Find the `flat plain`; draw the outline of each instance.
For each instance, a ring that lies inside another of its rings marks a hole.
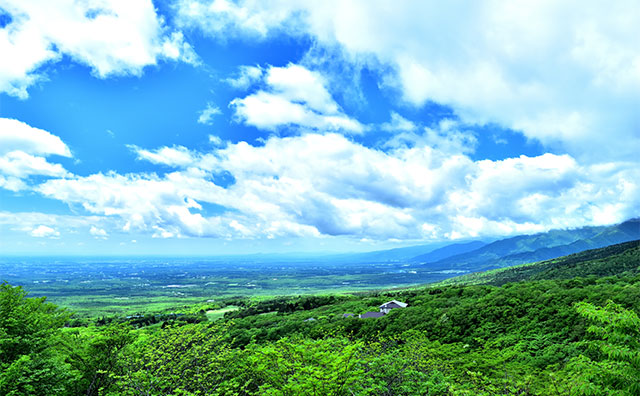
[[[218,259],[141,257],[137,258],[108,258],[14,257],[0,259],[0,281],[6,281],[15,286],[23,286],[31,296],[46,296],[48,300],[68,309],[83,317],[94,317],[106,315],[129,315],[145,313],[170,312],[199,304],[204,305],[239,297],[266,298],[276,296],[289,296],[323,294],[345,294],[382,289],[407,287],[437,281],[461,274],[467,271],[435,271],[399,262],[349,263],[319,259],[315,260],[259,258],[222,258]]]

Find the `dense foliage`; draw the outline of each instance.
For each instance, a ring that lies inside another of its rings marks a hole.
[[[219,304],[235,306],[221,320],[209,321],[197,307],[188,314],[156,315],[74,321],[67,312],[40,298],[29,298],[21,288],[3,284],[0,289],[0,395],[469,395],[640,395],[640,276],[637,271],[640,261],[638,244],[630,243],[549,262],[529,274],[529,280],[503,283],[504,278],[489,278],[495,284],[443,285],[401,291],[370,293],[353,296],[312,296],[277,298],[268,300],[234,299]],[[393,298],[410,304],[377,319],[360,319],[342,314],[366,312]]]
[[[20,288],[15,288],[3,283],[0,287],[0,394],[5,395],[46,394],[71,394],[72,384],[79,374],[66,362],[65,352],[61,346],[62,336],[60,329],[69,317],[68,313],[47,302],[42,298],[26,298],[26,293]]]

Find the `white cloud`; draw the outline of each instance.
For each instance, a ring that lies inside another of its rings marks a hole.
[[[14,119],[0,118],[0,156],[12,151],[19,150],[30,154],[45,155],[59,155],[67,157],[71,157],[71,153],[68,147],[64,144],[60,138],[48,132],[41,129],[32,127],[25,123]]]
[[[0,234],[7,237],[2,241],[7,249],[17,248],[18,246],[9,246],[8,244],[16,243],[24,247],[30,252],[28,242],[22,243],[24,234],[45,238],[64,239],[68,242],[70,238],[74,239],[83,238],[88,234],[98,239],[106,239],[109,235],[108,230],[116,231],[121,228],[124,223],[121,218],[91,215],[87,216],[76,213],[66,215],[37,212],[9,212],[0,210]],[[105,231],[105,235],[101,236],[101,230]],[[93,228],[97,229],[92,232]]]
[[[202,206],[195,201],[209,202],[218,200],[225,190],[206,179],[207,175],[200,171],[173,172],[162,178],[153,175],[137,175],[99,174],[71,179],[58,179],[43,183],[38,189],[43,195],[72,204],[78,204],[91,213],[102,215],[120,217],[123,221],[122,232],[146,232],[159,237],[186,236],[206,236],[222,238],[229,238],[238,234],[230,224],[240,216],[229,217],[221,216],[206,218],[198,212]]]
[[[416,130],[417,126],[412,122],[395,112],[391,112],[391,120],[388,122],[382,124],[381,127],[382,130],[390,132],[404,132]]]
[[[138,159],[148,161],[157,164],[161,164],[176,167],[184,167],[193,163],[194,159],[191,152],[183,146],[165,147],[155,150],[148,150],[142,149],[136,146],[128,146],[138,155]]]
[[[60,235],[60,233],[54,229],[50,227],[43,225],[39,225],[39,226],[33,229],[30,233],[33,237],[39,237],[58,238]]]
[[[22,179],[14,177],[7,177],[0,175],[0,188],[3,188],[7,190],[16,192],[27,188],[27,184],[22,181]]]
[[[235,111],[236,117],[249,125],[268,130],[275,130],[280,127],[292,125],[319,130],[342,130],[357,133],[363,132],[363,126],[357,121],[340,114],[334,115],[318,114],[302,104],[289,101],[277,95],[261,91],[241,99],[234,99],[231,104]]]
[[[358,62],[364,62],[386,74],[387,86],[398,90],[404,100],[418,107],[430,101],[451,106],[465,123],[497,123],[505,127],[523,131],[526,136],[567,151],[577,158],[595,162],[622,158],[634,159],[640,150],[637,109],[640,98],[640,26],[640,8],[632,1],[621,1],[611,5],[593,1],[581,2],[503,2],[495,1],[477,2],[462,9],[454,2],[447,5],[432,1],[391,3],[384,1],[326,1],[321,3],[292,1],[266,2],[251,0],[232,2],[216,0],[182,0],[178,5],[178,20],[183,26],[196,27],[216,37],[232,34],[268,38],[271,32],[295,35],[310,35],[321,45],[328,47],[338,46]]]
[[[263,69],[259,66],[248,66],[244,65],[239,67],[239,71],[237,77],[233,78],[229,78],[224,80],[225,82],[234,88],[246,90],[252,85],[260,80],[263,74]]]
[[[102,239],[106,239],[108,238],[108,234],[105,229],[98,228],[94,226],[91,226],[89,233],[95,237],[95,238]]]
[[[273,93],[289,101],[296,103],[304,103],[312,110],[321,114],[334,114],[338,112],[339,108],[325,87],[326,83],[320,74],[309,70],[299,65],[290,64],[286,67],[270,67],[267,72],[265,81]]]
[[[473,161],[466,155],[424,145],[402,146],[385,152],[358,144],[339,134],[327,133],[282,138],[273,136],[257,147],[243,142],[229,144],[210,153],[188,152],[179,170],[160,177],[152,174],[103,174],[46,181],[37,188],[44,196],[81,206],[92,214],[120,218],[125,232],[146,232],[158,237],[201,236],[220,238],[271,238],[289,235],[318,236],[343,235],[359,239],[380,240],[403,239],[417,240],[502,235],[541,231],[553,228],[615,223],[636,215],[640,207],[640,172],[633,162],[582,164],[569,155],[547,154],[535,157],[524,156],[497,161]],[[224,188],[214,182],[216,175],[223,172],[231,174],[235,181]],[[215,204],[227,209],[222,213],[207,214],[206,204]],[[159,153],[172,149],[167,147],[148,152]]]
[[[462,129],[458,122],[447,119],[442,119],[436,128],[424,128],[425,133],[418,142],[429,146],[442,152],[454,154],[464,153],[467,154],[473,152],[477,143],[477,139],[472,132]]]
[[[398,125],[393,129],[395,132],[382,146],[386,148],[391,148],[398,149],[404,147],[422,147],[427,146],[443,154],[453,155],[474,153],[477,143],[477,139],[473,131],[464,130],[464,125],[454,120],[443,119],[436,125],[432,127],[425,127],[420,130],[414,130],[418,127],[406,120],[395,120]],[[406,129],[399,129],[404,126]]]
[[[286,7],[280,10],[266,7],[261,10],[255,8],[250,11],[228,0],[201,1],[177,0],[175,8],[177,13],[175,22],[182,28],[202,28],[204,32],[220,40],[226,40],[227,37],[247,32],[254,37],[264,37],[275,27],[288,20],[292,19],[291,10]]]
[[[21,151],[12,151],[0,157],[0,173],[6,176],[21,178],[26,178],[33,175],[54,176],[63,177],[69,173],[59,164],[52,164],[47,162],[45,158],[33,156]]]
[[[325,87],[325,82],[320,74],[309,70],[299,65],[290,64],[285,67],[270,67],[267,71],[264,79],[268,90],[261,90],[242,99],[236,98],[230,104],[239,120],[262,129],[274,130],[280,127],[294,125],[319,130],[339,130],[355,133],[362,133],[364,128],[358,121],[348,117],[341,110]]]
[[[212,125],[212,120],[213,116],[217,115],[222,114],[222,113],[218,107],[213,105],[212,103],[207,103],[207,105],[205,109],[201,111],[198,119],[197,122],[201,124]]]
[[[162,57],[176,61],[181,61],[196,66],[200,65],[201,63],[200,59],[189,43],[184,40],[183,32],[177,31],[176,32],[172,32],[170,36],[164,37],[164,41],[162,43],[162,48],[159,54],[156,54],[157,58],[162,58]]]
[[[98,77],[127,74],[140,75],[145,66],[154,65],[161,59],[181,60],[193,64],[197,63],[197,57],[180,32],[168,32],[162,20],[156,13],[153,3],[149,0],[136,1],[118,0],[79,1],[73,0],[45,0],[31,1],[9,0],[3,2],[2,8],[11,15],[12,22],[0,30],[0,51],[3,55],[3,60],[0,64],[0,91],[22,98],[28,97],[27,88],[43,77],[39,68],[48,63],[58,61],[65,55],[80,63],[88,65]]]
[[[218,136],[213,135],[209,135],[209,137],[208,138],[210,143],[215,146],[221,146],[223,143],[222,139]]]
[[[0,118],[0,188],[15,191],[23,190],[28,187],[24,180],[35,175],[55,177],[64,177],[70,174],[59,164],[53,164],[47,161],[46,156],[55,155],[70,157],[71,153],[69,149],[60,138],[44,130],[32,127],[22,122],[12,119]]]
[[[25,231],[29,232],[33,229],[41,225],[45,225],[60,230],[71,233],[76,232],[81,229],[85,229],[94,225],[100,228],[113,228],[114,222],[110,219],[104,217],[98,216],[64,215],[60,215],[37,212],[14,212],[0,211],[0,225],[4,225],[9,226],[12,230]]]

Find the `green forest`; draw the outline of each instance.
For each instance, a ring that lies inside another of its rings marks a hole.
[[[265,298],[228,298],[216,302],[215,311],[197,304],[180,312],[122,316],[75,317],[72,312],[48,302],[45,297],[30,297],[27,290],[4,282],[0,287],[0,395],[403,395],[640,395],[640,240],[550,260],[455,278],[434,284],[400,290],[362,292],[349,295],[318,295]],[[359,319],[358,314],[374,310],[392,299],[408,304],[407,308],[396,308],[380,318]]]

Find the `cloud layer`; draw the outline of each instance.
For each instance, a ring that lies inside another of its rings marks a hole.
[[[640,149],[640,121],[637,110],[640,99],[640,39],[640,8],[632,1],[621,1],[611,5],[593,1],[582,2],[509,2],[490,1],[468,4],[415,1],[391,3],[385,1],[319,2],[280,1],[275,3],[250,0],[231,2],[224,0],[183,0],[178,3],[178,21],[182,27],[200,30],[214,37],[234,35],[265,39],[276,34],[309,35],[321,45],[340,48],[354,58],[385,74],[386,87],[397,90],[406,102],[418,106],[430,101],[451,106],[466,123],[491,123],[521,131],[527,136],[586,160],[599,161],[615,157],[633,159]]]
[[[223,80],[234,122],[261,130],[257,143],[246,142],[247,136],[209,135],[210,150],[196,149],[197,136],[147,147],[148,139],[129,140],[138,144],[127,146],[146,172],[109,171],[72,174],[63,165],[73,153],[57,135],[14,119],[0,117],[0,188],[57,200],[70,206],[80,216],[0,213],[0,222],[35,238],[61,238],[74,227],[101,241],[119,233],[140,233],[159,238],[198,237],[233,239],[340,236],[353,239],[419,241],[519,234],[558,228],[616,223],[640,213],[640,112],[640,9],[631,2],[487,2],[465,3],[362,1],[339,2],[184,0],[174,2],[170,27],[150,0],[42,1],[9,1],[0,6],[12,18],[0,30],[0,91],[25,100],[30,86],[46,77],[46,67],[67,58],[90,68],[94,76],[141,75],[145,67],[169,59],[197,64],[199,60],[184,35],[195,31],[222,41],[230,37],[263,40],[284,36],[309,39],[312,47],[301,59],[288,59],[277,65],[239,66],[235,75]],[[318,59],[328,53],[338,53],[349,71],[370,70],[391,114],[385,124],[364,124],[337,103],[341,67],[326,67],[334,58]],[[473,160],[471,154],[482,139],[464,128],[487,124],[520,131],[529,139],[539,141],[548,154],[491,160]],[[427,110],[431,102],[453,109],[454,114],[425,125],[427,121],[400,116]],[[212,101],[190,112],[193,124],[216,125],[213,118],[224,114]]]
[[[241,142],[207,152],[195,152],[182,147],[163,147],[153,150],[135,148],[140,159],[175,168],[163,176],[155,174],[105,174],[48,180],[36,188],[42,195],[74,205],[80,205],[91,214],[116,217],[122,221],[122,230],[150,233],[157,237],[196,236],[223,238],[273,238],[283,236],[342,236],[380,240],[402,239],[407,240],[451,239],[492,235],[505,235],[592,224],[608,224],[623,220],[637,213],[640,173],[634,163],[603,163],[596,165],[582,165],[569,155],[546,154],[535,157],[522,156],[498,161],[474,161],[465,155],[422,145],[383,151],[363,146],[335,132],[287,137],[271,137],[260,147]],[[216,184],[216,176],[224,172],[233,176],[235,182],[226,186]],[[217,213],[208,213],[206,207],[213,204],[224,209]]]

